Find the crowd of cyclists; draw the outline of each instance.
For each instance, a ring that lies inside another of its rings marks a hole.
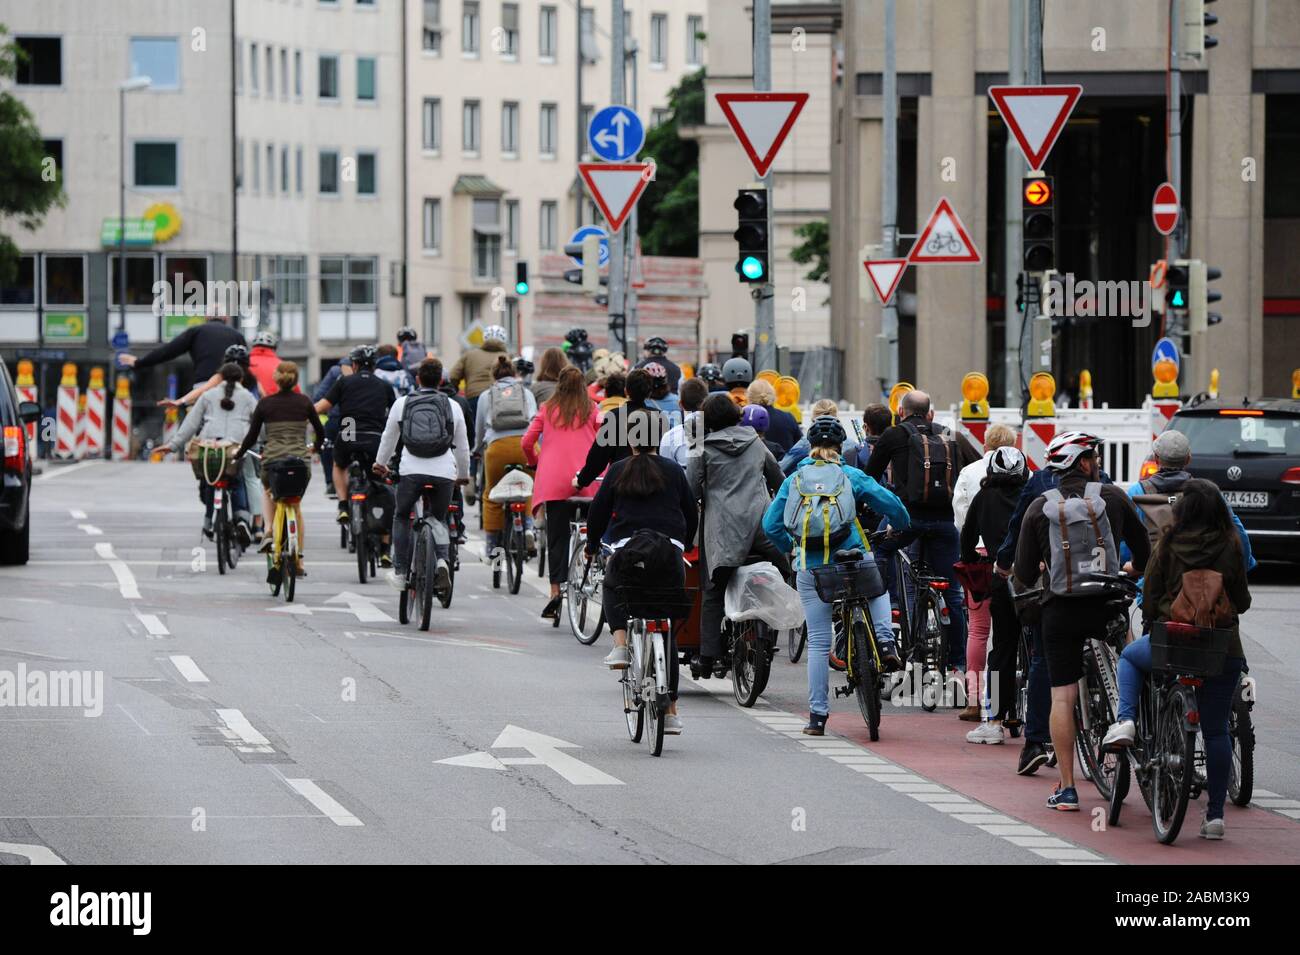
[[[1009,731],[1025,739],[1016,771],[1026,777],[1051,764],[1060,776],[1045,805],[1056,810],[1076,810],[1075,719],[1084,643],[1107,627],[1108,599],[1092,584],[1121,572],[1142,580],[1140,623],[1118,661],[1119,707],[1104,744],[1113,751],[1133,744],[1142,681],[1152,666],[1151,626],[1178,617],[1180,603],[1215,609],[1210,625],[1232,631],[1226,666],[1197,689],[1209,804],[1199,834],[1220,840],[1230,764],[1229,709],[1245,663],[1236,618],[1251,606],[1245,573],[1255,565],[1248,538],[1214,483],[1190,477],[1188,439],[1168,430],[1153,444],[1158,473],[1124,488],[1101,468],[1100,438],[1077,431],[1060,432],[1047,447],[1045,467],[1032,472],[1012,427],[989,425],[982,446],[937,424],[928,393],[905,392],[896,408],[870,404],[851,436],[832,397],[817,399],[806,419],[776,405],[776,390],[741,355],[693,370],[670,361],[664,338],[649,338],[638,361],[592,346],[581,328],[531,361],[512,357],[506,330],[496,324],[448,370],[404,327],[396,345],[362,345],[328,371],[310,398],[301,392],[297,365],[277,358],[275,336],[261,331],[248,348],[234,330],[210,321],[185,344],[195,359],[194,389],[173,403],[193,407],[164,452],[181,452],[193,438],[230,442],[240,471],[232,492],[240,543],[268,548],[273,503],[268,476],[281,463],[320,453],[329,495],[346,523],[350,463],[394,484],[391,525],[380,560],[395,588],[405,591],[411,571],[411,512],[422,490],[432,488],[434,516],[444,522],[449,504],[481,498],[485,559],[499,559],[504,514],[493,488],[529,472],[527,552],[539,548],[532,519],[544,519],[549,588],[540,616],[556,620],[562,611],[575,517],[585,510],[587,555],[605,550],[604,609],[615,644],[603,663],[615,671],[629,666],[625,590],[652,576],[656,587],[684,587],[683,554],[699,549],[701,679],[725,675],[724,596],[736,570],[758,559],[772,563],[796,590],[807,622],[808,735],[822,736],[830,713],[828,681],[836,636],[830,604],[818,594],[813,571],[858,552],[877,565],[885,589],[867,604],[881,663],[887,673],[907,666],[893,623],[906,594],[894,554],[905,550],[948,584],[944,622],[950,674],[965,690],[957,713],[969,744],[1003,744]],[[1022,630],[1032,643],[1023,709],[1014,690]],[[437,546],[436,588],[450,587],[446,535]],[[671,652],[673,701],[665,731],[683,731],[676,708],[677,652]],[[170,344],[136,361],[138,368],[176,357],[182,350]],[[1033,614],[1017,608],[1017,595],[1039,590]],[[249,451],[260,447],[261,491]],[[212,494],[200,483],[210,532]]]

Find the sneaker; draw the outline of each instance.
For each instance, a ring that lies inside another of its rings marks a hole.
[[[386,552],[380,555],[379,560],[379,567],[387,569],[393,566],[391,555]]]
[[[328,500],[337,500],[338,498],[337,492],[335,488],[332,484],[328,484],[325,489],[325,494]]]
[[[1135,740],[1135,722],[1131,720],[1120,720],[1111,725],[1103,740],[1102,749],[1106,750],[1131,747]]]
[[[882,666],[885,672],[893,672],[902,668],[902,662],[897,650],[896,643],[891,640],[879,642],[877,646]]]
[[[698,663],[700,672],[699,677],[700,680],[707,680],[712,678],[714,661],[711,657],[701,655],[698,659]]]
[[[982,722],[974,729],[966,734],[967,742],[975,744],[1004,744],[1004,732],[1001,725],[990,722]]]
[[[399,592],[407,590],[407,579],[405,574],[399,572],[394,569],[390,569],[386,577],[390,585]]]
[[[1199,837],[1209,840],[1215,841],[1222,840],[1225,834],[1225,827],[1224,820],[1221,818],[1211,820],[1207,817],[1202,820],[1199,832]]]
[[[826,723],[828,719],[828,714],[821,714],[809,713],[809,722],[803,729],[803,734],[806,735],[819,737],[824,736]]]
[[[535,557],[537,553],[537,548],[536,535],[534,531],[530,530],[525,533],[527,559],[531,559]]]
[[[264,531],[263,526],[259,523],[255,523],[252,528],[253,540],[260,543],[264,537]]]
[[[666,735],[680,735],[682,731],[682,722],[677,714],[669,713],[664,715],[664,731]]]
[[[1023,776],[1031,776],[1048,761],[1049,757],[1046,748],[1042,743],[1027,741],[1022,749],[1016,774]]]
[[[434,591],[444,593],[451,585],[451,579],[448,565],[445,559],[439,558],[435,567],[434,584]]]
[[[203,536],[209,540],[213,540],[214,536],[212,520],[209,518],[204,520],[202,531]]]
[[[1079,806],[1078,796],[1075,787],[1069,787],[1063,788],[1058,786],[1046,802],[1047,807],[1061,811],[1079,811]]]
[[[554,619],[559,617],[561,605],[563,599],[562,595],[556,595],[550,599],[541,612],[542,619]]]
[[[252,542],[252,534],[247,522],[238,519],[235,524],[236,537],[241,548],[247,548]]]
[[[958,717],[960,720],[970,722],[977,722],[981,720],[982,714],[980,706],[968,705],[959,712]]]
[[[351,518],[348,510],[344,508],[340,508],[336,519],[338,524],[346,525],[350,523]]]
[[[270,554],[273,549],[273,539],[269,537],[262,538],[262,540],[257,552],[261,554]]]
[[[1055,768],[1057,765],[1057,757],[1053,747],[1048,746],[1047,749],[1048,757],[1047,764],[1048,768]]]
[[[630,664],[630,652],[627,646],[615,646],[603,660],[603,665],[612,670],[620,670],[627,669]]]

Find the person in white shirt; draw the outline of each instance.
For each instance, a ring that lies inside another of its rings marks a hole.
[[[953,489],[952,502],[955,524],[959,530],[963,527],[970,504],[980,489],[981,482],[988,472],[988,463],[994,451],[1003,446],[1015,446],[1017,438],[1015,430],[1007,424],[996,423],[990,425],[986,430],[983,455],[980,459],[962,468]],[[993,542],[995,547],[1001,542]]]
[[[697,447],[702,448],[703,432],[700,422],[700,410],[709,393],[707,383],[698,378],[691,378],[682,382],[679,394],[681,412],[685,416],[682,422],[669,430],[662,439],[659,450],[661,457],[673,460],[682,468],[686,468],[693,441]]]
[[[435,525],[435,545],[437,556],[434,588],[441,591],[450,585],[450,574],[447,561],[449,540],[445,527],[447,511],[455,485],[467,483],[469,472],[469,447],[467,430],[461,406],[437,390],[443,381],[443,365],[437,358],[426,358],[416,369],[418,390],[410,395],[399,397],[390,410],[376,456],[375,472],[384,476],[400,438],[404,441],[399,467],[400,479],[397,486],[393,534],[393,566],[388,579],[398,591],[406,588],[411,559],[411,513],[424,485],[434,485],[433,515],[439,523]],[[413,432],[407,414],[408,405],[414,411],[430,412],[439,418],[441,427],[451,434],[450,446],[440,453],[429,456],[417,455],[410,446]]]

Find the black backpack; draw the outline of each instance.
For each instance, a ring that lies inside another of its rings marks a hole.
[[[406,397],[401,424],[400,435],[405,448],[417,457],[430,458],[440,456],[452,448],[454,436],[454,427],[449,399],[440,392],[412,394]]]
[[[918,426],[904,421],[901,426],[908,432],[906,481],[902,485],[902,497],[905,503],[913,505],[940,506],[951,502],[956,468],[955,457],[957,450],[953,441],[935,432],[932,425]]]

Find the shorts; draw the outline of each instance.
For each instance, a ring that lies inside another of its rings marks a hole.
[[[335,442],[333,454],[334,465],[344,470],[348,468],[353,460],[359,460],[362,465],[367,468],[375,462],[381,438],[377,436],[361,435],[354,441],[347,441],[340,439]]]
[[[1041,632],[1051,686],[1055,687],[1072,685],[1084,676],[1083,661],[1083,646],[1087,639],[1104,637],[1111,612],[1104,602],[1091,597],[1075,598],[1051,597],[1042,604]]]

